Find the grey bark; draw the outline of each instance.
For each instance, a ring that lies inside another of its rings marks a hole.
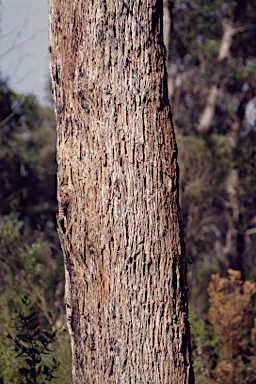
[[[71,336],[73,383],[187,383],[193,381],[190,361],[186,295],[186,270],[179,216],[177,168],[177,149],[170,117],[163,39],[162,18],[163,5],[161,1],[119,0],[96,1],[62,0],[49,0],[49,38],[50,64],[57,125],[58,201],[59,206],[58,230],[64,255],[66,284],[65,295],[68,328]]]

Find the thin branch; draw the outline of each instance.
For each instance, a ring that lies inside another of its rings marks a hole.
[[[0,129],[12,119],[15,115],[17,111],[22,105],[24,103],[20,102],[15,108],[5,119],[0,122]]]
[[[256,27],[256,25],[252,24],[243,26],[235,28],[234,29],[234,34],[241,33],[251,29],[255,29]]]
[[[7,334],[9,333],[4,330],[0,328],[0,333],[4,334],[5,336],[9,335]]]
[[[247,230],[246,231],[246,235],[249,235],[256,234],[256,227],[252,228],[251,228]]]
[[[20,43],[17,44],[13,46],[6,51],[1,55],[0,54],[0,59],[4,56],[5,56],[15,48],[19,47],[20,46],[25,43],[26,43],[35,37],[40,31],[33,34],[33,35]]]

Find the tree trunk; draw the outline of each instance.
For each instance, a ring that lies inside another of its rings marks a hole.
[[[161,1],[117,0],[49,0],[50,64],[57,125],[58,201],[58,230],[64,255],[66,284],[65,295],[68,328],[71,336],[73,383],[162,383],[187,383],[193,381],[189,351],[189,334],[186,303],[186,271],[179,217],[177,167],[177,149],[170,117],[163,41],[162,18],[163,5]]]

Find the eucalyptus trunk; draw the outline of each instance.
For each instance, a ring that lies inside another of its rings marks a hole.
[[[189,347],[189,334],[186,303],[186,269],[179,216],[177,166],[177,152],[168,99],[162,19],[163,5],[161,1],[119,0],[49,0],[49,35],[50,68],[53,86],[57,127],[58,199],[58,230],[64,255],[66,284],[65,295],[68,328],[71,336],[73,383],[117,383],[187,383],[192,381]]]

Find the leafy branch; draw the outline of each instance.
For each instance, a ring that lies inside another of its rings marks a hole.
[[[51,353],[50,345],[56,342],[57,330],[53,332],[41,331],[37,313],[33,312],[27,315],[29,307],[31,303],[28,297],[26,296],[21,300],[25,306],[25,312],[17,311],[17,315],[15,319],[16,324],[14,327],[18,333],[14,338],[9,333],[7,337],[11,339],[15,344],[15,350],[19,352],[15,358],[24,357],[26,362],[27,367],[21,368],[19,369],[19,373],[22,378],[19,384],[44,384],[49,382],[54,378],[53,374],[57,371],[59,364],[53,356],[51,368],[43,363],[43,355],[47,355]]]

